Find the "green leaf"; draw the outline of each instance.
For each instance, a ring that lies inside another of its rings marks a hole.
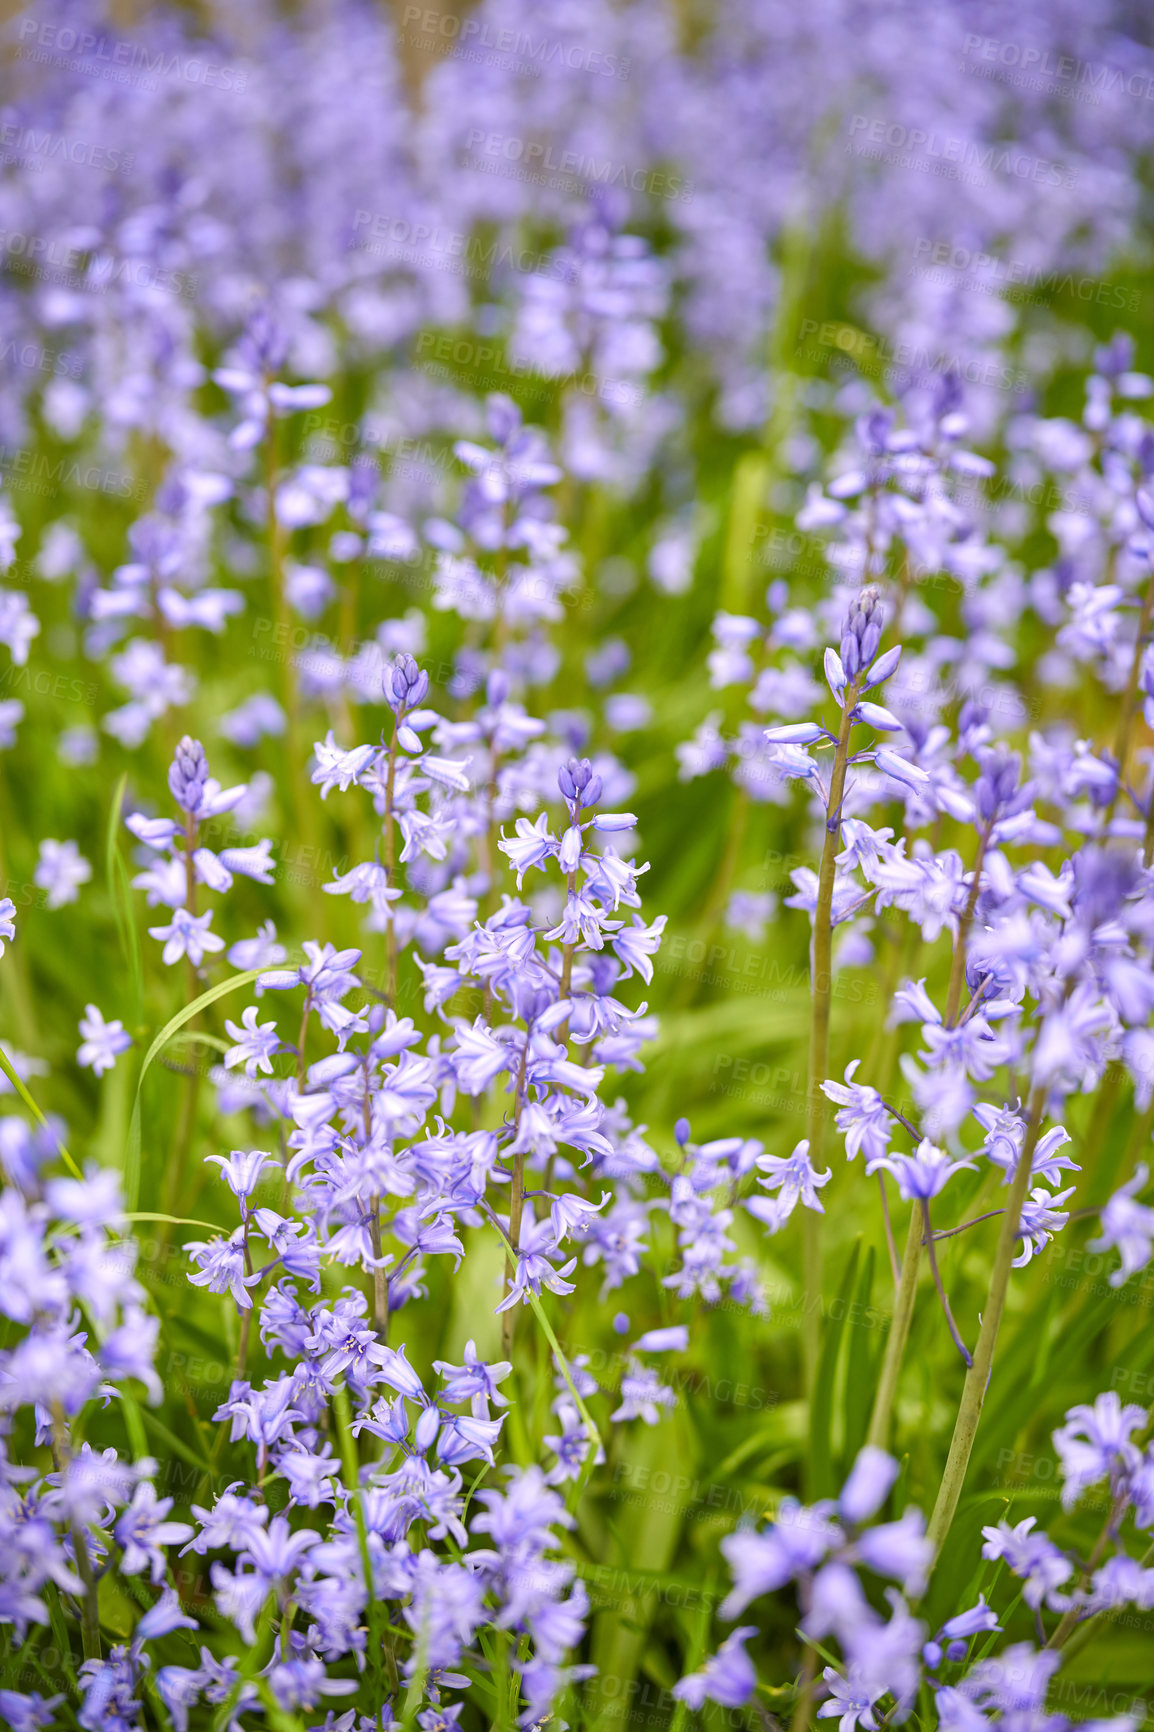
[[[164,1442],[169,1449],[180,1456],[190,1465],[211,1475],[214,1470],[212,1462],[205,1456],[193,1449],[171,1430],[151,1411],[137,1409],[138,1416],[146,1427]],[[148,1453],[147,1448],[143,1446],[139,1451],[140,1456]]]
[[[128,966],[133,993],[133,1023],[138,1024],[142,1013],[143,993],[143,975],[135,912],[128,875],[119,848],[119,833],[127,775],[126,770],[117,781],[110,808],[105,851],[106,878],[121,948]]]
[[[131,1210],[136,1210],[139,1200],[141,1172],[141,1091],[144,1079],[153,1062],[169,1041],[181,1028],[211,1004],[253,982],[269,970],[265,967],[245,971],[213,986],[179,1011],[164,1025],[147,1050],[139,1073],[125,1157],[124,1182],[125,1196]]]
[[[8,1078],[19,1096],[43,1127],[51,1131],[48,1121],[9,1061],[2,1047],[0,1047],[0,1068]],[[81,1171],[61,1139],[56,1138],[56,1148],[76,1178],[82,1178]]]
[[[161,1212],[141,1211],[134,1211],[124,1215],[120,1219],[131,1222],[155,1222],[165,1224],[205,1228],[216,1234],[222,1234],[224,1230],[221,1224],[193,1218],[175,1216]]]
[[[599,1431],[576,1384],[567,1358],[549,1321],[539,1297],[530,1291],[529,1302],[548,1340],[564,1378],[588,1432],[596,1447],[590,1449],[587,1455],[583,1484],[587,1479],[596,1457],[601,1454],[603,1447]],[[510,1258],[516,1260],[510,1241],[498,1222],[492,1222]]]

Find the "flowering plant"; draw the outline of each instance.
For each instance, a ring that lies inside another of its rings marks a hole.
[[[16,21],[4,171],[0,541],[0,1720],[22,1732],[467,1732],[647,1726],[1042,1732],[1143,1723],[1154,1596],[1154,1419],[1147,1320],[1154,1241],[1154,380],[1138,276],[1153,236],[1142,192],[1154,63],[1130,8],[1027,0],[1011,42],[983,7],[616,5],[487,0],[467,17],[360,6],[101,10],[72,0],[64,16]]]

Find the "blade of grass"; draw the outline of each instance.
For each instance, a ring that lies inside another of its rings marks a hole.
[[[138,1077],[125,1157],[124,1182],[125,1197],[130,1209],[135,1211],[139,1202],[141,1171],[141,1092],[145,1076],[153,1062],[171,1038],[186,1024],[212,1003],[254,982],[267,969],[258,968],[243,972],[215,985],[190,1003],[185,1005],[166,1023],[153,1040],[144,1057]]]
[[[143,975],[138,934],[128,875],[120,852],[118,839],[127,775],[126,770],[120,777],[115,788],[110,808],[105,850],[106,879],[121,948],[128,966],[134,1001],[134,1024],[139,1024],[143,1002]]]
[[[1,1046],[0,1049],[0,1068],[12,1084],[20,1098],[43,1127],[51,1132],[51,1127],[46,1117],[37,1104],[12,1066]],[[82,1173],[63,1142],[57,1136],[56,1143],[58,1151],[76,1178],[82,1178]]]

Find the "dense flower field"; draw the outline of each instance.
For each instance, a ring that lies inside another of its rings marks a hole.
[[[483,0],[479,7],[51,2],[5,25],[0,229],[0,1722],[18,1732],[355,1732],[668,1727],[1049,1732],[1154,1724],[1154,389],[1149,16],[1118,1]]]

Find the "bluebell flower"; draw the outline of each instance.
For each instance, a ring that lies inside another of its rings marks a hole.
[[[840,1107],[835,1120],[838,1130],[845,1135],[847,1158],[852,1160],[860,1151],[864,1151],[867,1174],[872,1173],[876,1165],[887,1153],[895,1122],[877,1090],[870,1085],[856,1083],[853,1079],[861,1061],[856,1058],[846,1067],[844,1084],[825,1080],[821,1085],[823,1093]]]
[[[1053,1433],[1053,1442],[1059,1457],[1063,1480],[1062,1503],[1064,1508],[1070,1508],[1090,1486],[1109,1477],[1113,1496],[1125,1487],[1127,1476],[1139,1465],[1140,1453],[1131,1437],[1146,1425],[1145,1410],[1133,1402],[1123,1405],[1117,1391],[1111,1390],[1099,1395],[1094,1404],[1079,1404],[1068,1411],[1065,1424]]]
[[[114,1530],[116,1539],[122,1550],[120,1568],[128,1575],[137,1574],[147,1568],[154,1586],[163,1579],[167,1566],[162,1548],[189,1539],[194,1531],[188,1523],[165,1520],[173,1505],[173,1498],[158,1499],[151,1483],[144,1481],[136,1486],[131,1504],[118,1518]]]
[[[1054,1545],[1043,1531],[1035,1532],[1037,1517],[1028,1517],[1012,1527],[1004,1521],[983,1528],[984,1543],[981,1554],[988,1559],[1004,1559],[1009,1569],[1024,1582],[1023,1598],[1028,1606],[1037,1610],[1044,1603],[1053,1610],[1064,1611],[1070,1605],[1070,1595],[1062,1590],[1075,1570],[1072,1561]]]
[[[34,873],[34,883],[45,892],[45,907],[55,910],[77,900],[79,888],[92,879],[91,863],[81,855],[75,841],[58,842],[52,839],[46,839],[40,843],[40,857]]]
[[[810,1209],[823,1214],[823,1206],[816,1192],[833,1177],[830,1168],[821,1173],[815,1170],[809,1158],[809,1140],[802,1139],[788,1158],[765,1155],[758,1156],[756,1164],[767,1176],[757,1182],[778,1194],[771,1198],[751,1198],[746,1203],[747,1210],[774,1232],[778,1231],[793,1212],[799,1202]]]
[[[82,1042],[77,1054],[77,1062],[83,1067],[90,1067],[98,1077],[114,1067],[117,1060],[133,1043],[120,1021],[106,1021],[95,1004],[87,1004],[85,1017],[80,1020],[79,1026]]]
[[[753,1664],[746,1653],[744,1645],[757,1631],[756,1626],[738,1626],[725,1640],[701,1671],[683,1678],[673,1686],[672,1695],[679,1701],[684,1701],[693,1711],[699,1711],[707,1699],[723,1707],[736,1708],[744,1706],[756,1688],[757,1678]]]
[[[225,949],[224,940],[209,930],[213,916],[211,909],[200,916],[192,915],[184,906],[173,910],[173,917],[169,925],[149,928],[150,935],[165,942],[162,957],[165,964],[171,966],[187,955],[195,967],[200,967],[206,954],[212,954]]]
[[[876,1165],[884,1168],[896,1178],[903,1201],[926,1201],[938,1195],[953,1174],[960,1170],[974,1170],[975,1162],[965,1159],[951,1160],[945,1151],[923,1138],[913,1155],[888,1155],[878,1160]]]
[[[1154,1252],[1154,1210],[1137,1202],[1135,1195],[1145,1189],[1149,1176],[1147,1163],[1140,1163],[1131,1179],[1112,1194],[1099,1213],[1100,1237],[1088,1243],[1091,1251],[1118,1250],[1121,1256],[1120,1266],[1111,1272],[1107,1280],[1116,1288],[1147,1266]]]

